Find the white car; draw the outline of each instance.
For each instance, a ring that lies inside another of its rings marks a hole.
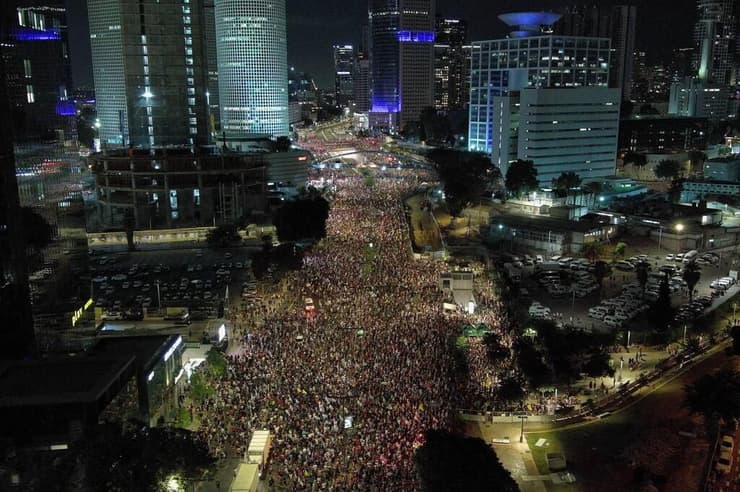
[[[118,275],[114,275],[110,278],[113,280],[120,281],[126,280],[127,279],[127,275],[123,274],[116,274]]]
[[[665,258],[666,261],[674,261],[675,257],[673,254],[667,254]]]

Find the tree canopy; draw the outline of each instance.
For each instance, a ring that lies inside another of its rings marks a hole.
[[[673,317],[673,310],[671,302],[670,289],[667,276],[660,281],[658,295],[658,299],[653,303],[652,308],[648,313],[648,319],[655,330],[662,333],[666,332],[672,321]]]
[[[683,280],[687,283],[687,287],[689,291],[689,302],[693,302],[693,295],[694,289],[701,277],[701,268],[694,261],[690,261],[684,268],[683,275],[682,273]]]
[[[505,177],[505,185],[508,191],[517,196],[521,196],[521,194],[534,190],[538,188],[537,170],[532,161],[520,159],[510,164]]]
[[[448,149],[436,149],[429,153],[429,158],[435,163],[435,167],[443,184],[447,204],[451,215],[458,215],[469,204],[478,202],[487,189],[493,173],[493,165],[488,157],[480,153],[474,153]]]
[[[631,151],[629,151],[623,156],[623,161],[625,165],[630,164],[634,165],[636,167],[644,167],[647,163],[647,157],[643,154]]]
[[[693,383],[686,385],[685,390],[686,396],[685,403],[692,413],[702,414],[705,418],[709,419],[716,415],[728,423],[740,419],[740,373],[725,369],[716,373],[704,375]]]
[[[558,192],[560,196],[566,196],[570,194],[570,190],[576,188],[580,186],[582,181],[579,175],[574,172],[562,172],[558,177],[553,179],[553,186]]]
[[[123,491],[133,490],[148,491],[156,491],[163,490],[162,484],[172,475],[187,478],[203,478],[204,473],[213,465],[214,460],[210,455],[205,444],[192,432],[183,429],[166,427],[149,428],[143,426],[127,431],[116,424],[107,424],[99,427],[89,440],[83,441],[81,451],[82,461],[85,465],[85,479],[90,490]]]
[[[664,179],[673,179],[678,177],[680,173],[681,169],[681,165],[678,161],[674,160],[667,159],[665,160],[661,160],[655,168],[655,174],[657,178]]]
[[[326,222],[329,212],[329,203],[317,190],[300,195],[297,199],[286,201],[275,213],[273,221],[277,229],[278,236],[281,241],[295,241],[308,238],[315,239],[320,239],[326,236]]]
[[[602,243],[596,241],[592,241],[584,244],[581,251],[582,255],[592,263],[603,254],[603,247]]]
[[[517,492],[519,488],[509,472],[503,467],[494,450],[481,439],[457,435],[441,430],[428,430],[424,436],[424,444],[416,450],[415,462],[420,479],[422,492]]]
[[[234,224],[224,224],[208,231],[207,236],[207,242],[211,245],[224,247],[236,242],[240,241],[240,237],[238,233],[237,226]]]

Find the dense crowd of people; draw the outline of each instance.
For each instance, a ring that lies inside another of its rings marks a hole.
[[[282,292],[263,297],[258,305],[231,311],[231,325],[241,344],[238,354],[230,356],[226,377],[217,382],[216,394],[200,408],[201,432],[214,452],[221,456],[244,453],[254,429],[268,428],[274,433],[270,479],[279,490],[372,490],[416,490],[413,456],[427,428],[452,428],[455,408],[489,397],[497,376],[487,368],[478,343],[473,343],[470,382],[456,382],[454,343],[469,315],[443,312],[443,295],[438,286],[439,274],[450,267],[438,260],[415,260],[411,254],[402,198],[429,178],[418,171],[389,170],[370,183],[352,171],[331,174],[336,191],[327,226],[327,237],[305,255],[303,269],[286,274],[281,282]],[[492,291],[483,289],[479,297],[480,311],[474,318],[499,330],[506,344],[511,342],[500,327],[506,323],[503,307]],[[312,298],[314,310],[305,310],[304,298]]]

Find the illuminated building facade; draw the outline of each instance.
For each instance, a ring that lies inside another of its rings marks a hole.
[[[289,131],[288,76],[286,20],[285,0],[215,0],[215,11],[218,64],[219,92],[222,133],[233,142],[238,139],[248,139],[258,135],[287,136]]]
[[[435,5],[434,0],[369,0],[371,61],[372,81],[370,119],[371,126],[385,128],[392,130],[401,130],[408,122],[417,121],[423,109],[434,105],[434,33]]]
[[[103,146],[145,147],[206,144],[210,142],[210,130],[207,92],[208,86],[208,63],[206,59],[205,30],[202,0],[144,0],[137,2],[122,0],[89,0],[88,7],[93,68],[101,142]]]
[[[335,75],[335,99],[337,107],[346,107],[351,106],[353,98],[353,71],[355,60],[355,51],[353,45],[334,45],[333,52]]]
[[[492,154],[492,142],[494,130],[499,123],[494,114],[494,98],[527,88],[574,88],[590,86],[608,88],[609,70],[610,40],[605,38],[561,36],[551,34],[552,26],[559,18],[559,14],[545,13],[515,13],[498,16],[507,24],[517,28],[508,38],[488,41],[477,41],[472,43],[472,54],[470,92],[468,150]]]
[[[436,35],[434,47],[435,63],[435,109],[442,111],[456,110],[465,108],[468,103],[468,84],[470,61],[469,57],[470,49],[466,44],[468,31],[466,22],[462,20],[438,17],[436,21]]]

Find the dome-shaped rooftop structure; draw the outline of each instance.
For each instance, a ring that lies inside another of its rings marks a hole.
[[[549,12],[516,12],[498,15],[499,19],[511,27],[515,28],[514,33],[514,37],[523,37],[540,33],[542,26],[551,26],[561,18],[561,14]]]

